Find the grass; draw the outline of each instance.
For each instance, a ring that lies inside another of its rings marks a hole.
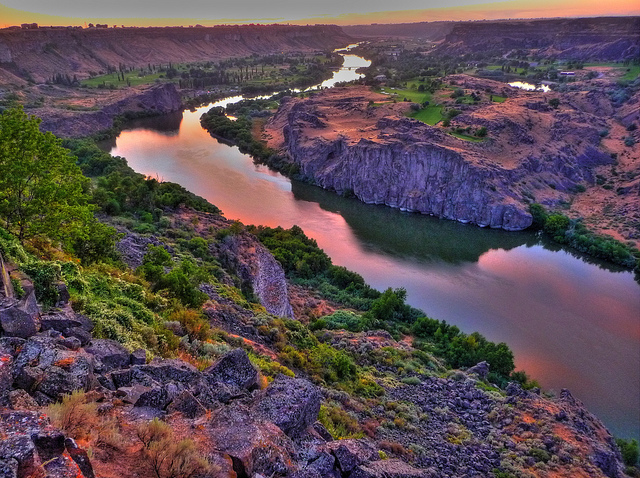
[[[443,119],[441,112],[443,108],[439,105],[430,105],[416,112],[412,112],[411,117],[432,126],[436,124]]]
[[[124,87],[128,86],[127,80],[131,86],[137,86],[156,82],[156,80],[169,81],[177,82],[178,78],[171,80],[164,78],[159,78],[165,74],[163,73],[153,73],[140,77],[137,72],[125,73],[125,81],[118,80],[118,74],[116,73],[103,75],[90,78],[81,81],[81,85],[96,88],[100,85],[108,86],[113,85],[117,87]]]
[[[594,62],[592,63],[587,63],[583,66],[588,67],[608,67],[615,68],[621,71],[623,71],[626,73],[619,79],[624,80],[635,80],[640,74],[640,65],[624,65],[619,63],[609,62]]]
[[[474,142],[480,142],[484,141],[484,139],[473,136],[460,133],[452,132],[449,133],[449,134],[463,140]]]
[[[499,96],[495,95],[492,95],[493,102],[495,102],[502,103],[506,101],[506,97]]]

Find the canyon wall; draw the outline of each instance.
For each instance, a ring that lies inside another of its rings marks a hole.
[[[219,60],[224,58],[297,51],[310,51],[331,49],[346,45],[351,39],[339,27],[332,25],[298,26],[280,25],[233,25],[226,26],[187,28],[176,27],[158,28],[77,29],[73,28],[42,28],[31,30],[0,30],[0,68],[18,76],[31,79],[38,83],[43,82],[57,74],[77,75],[80,79],[88,77],[92,73],[106,72],[108,67],[117,67],[121,64],[132,67],[160,64]]]
[[[640,17],[602,17],[600,18],[554,19],[507,21],[465,22],[456,24],[446,38],[438,51],[449,54],[462,54],[472,52],[502,53],[516,49],[537,49],[540,56],[579,60],[597,59],[605,61],[614,61],[637,58],[640,54]]]

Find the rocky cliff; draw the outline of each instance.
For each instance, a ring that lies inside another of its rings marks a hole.
[[[538,56],[580,60],[595,59],[613,61],[637,58],[640,53],[640,17],[604,17],[600,18],[555,19],[504,21],[464,22],[456,24],[446,37],[438,51],[449,54],[462,54],[472,52],[495,52],[499,54],[515,49],[535,49]]]
[[[160,64],[218,60],[225,58],[280,52],[326,50],[346,45],[351,40],[339,27],[330,25],[302,26],[276,25],[233,25],[205,28],[147,28],[97,29],[45,28],[33,30],[0,30],[0,68],[40,83],[57,74],[77,75],[79,79],[88,77],[91,72],[98,73],[106,71],[108,67],[117,67],[122,64],[131,67],[147,66],[147,64]]]
[[[298,166],[301,175],[319,186],[343,194],[352,194],[366,203],[379,204],[482,226],[512,230],[526,229],[533,222],[527,206],[535,196],[538,202],[556,203],[581,182],[594,183],[592,168],[613,162],[610,156],[599,150],[598,127],[606,127],[605,121],[594,114],[578,109],[554,111],[544,103],[531,100],[537,96],[511,91],[510,107],[492,105],[482,109],[471,110],[456,117],[455,121],[464,127],[486,127],[491,139],[478,142],[471,142],[446,133],[444,129],[404,117],[409,103],[385,103],[386,97],[361,88],[347,88],[324,92],[309,98],[285,100],[265,129],[269,144],[283,152],[290,161]],[[465,85],[465,76],[451,77],[454,83]],[[491,82],[497,88],[504,88],[503,84]],[[381,102],[380,106],[371,106],[374,101]]]
[[[173,83],[168,83],[161,85],[157,85],[146,88],[125,92],[130,95],[101,107],[96,111],[79,111],[70,109],[54,108],[40,108],[30,109],[29,113],[43,118],[41,125],[42,130],[50,131],[61,137],[80,137],[89,136],[112,127],[114,119],[119,115],[148,116],[165,114],[182,110],[182,98]]]

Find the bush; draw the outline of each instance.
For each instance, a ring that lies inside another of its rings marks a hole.
[[[62,402],[49,405],[47,412],[53,424],[67,434],[74,438],[78,439],[86,437],[97,424],[98,420],[97,411],[97,406],[95,402],[87,402],[85,391],[75,391],[70,395],[64,395]]]
[[[137,430],[138,436],[144,446],[142,453],[157,478],[187,478],[215,471],[211,465],[203,458],[197,449],[192,439],[177,440],[174,436],[173,430],[166,424],[156,418],[151,421],[140,425]]]
[[[318,420],[329,432],[336,439],[361,438],[364,434],[356,418],[352,416],[338,405],[330,404],[322,404],[318,416]]]
[[[636,439],[625,439],[617,438],[616,442],[620,450],[624,462],[626,466],[632,467],[638,464],[639,454],[640,456],[640,450],[638,442]]]

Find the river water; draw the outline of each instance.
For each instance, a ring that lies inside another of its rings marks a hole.
[[[359,272],[374,288],[405,287],[409,303],[431,316],[459,326],[466,333],[478,331],[492,341],[505,341],[515,353],[517,367],[538,380],[546,390],[567,388],[605,422],[615,436],[640,437],[640,288],[630,273],[549,244],[534,233],[491,230],[365,204],[287,178],[255,163],[235,147],[220,143],[200,127],[199,118],[211,105],[196,110],[132,122],[116,139],[110,153],[125,157],[134,171],[178,183],[223,209],[225,216],[249,224],[290,227],[296,223],[330,255],[334,263]],[[330,88],[336,81],[348,81],[358,76],[354,69],[370,64],[367,60],[346,54],[344,67],[322,85]],[[223,105],[241,98],[237,97],[214,104]]]

